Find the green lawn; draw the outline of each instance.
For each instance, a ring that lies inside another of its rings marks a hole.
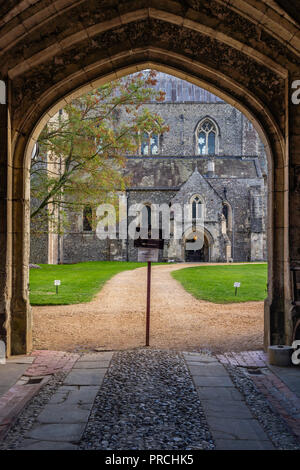
[[[87,302],[91,301],[97,292],[99,292],[106,281],[116,274],[122,271],[134,269],[146,265],[142,263],[126,262],[88,262],[69,265],[49,265],[41,264],[41,269],[30,269],[30,299],[31,305],[63,305]],[[54,280],[61,280],[61,286],[59,286],[59,293],[56,295]]]
[[[228,303],[252,301],[260,301],[265,299],[267,295],[266,289],[267,287],[267,264],[246,264],[242,265],[203,266],[187,268],[173,272],[172,276],[181,283],[184,288],[196,298],[216,303]],[[240,282],[241,286],[238,290],[237,296],[235,296],[235,289],[233,286],[234,282]]]

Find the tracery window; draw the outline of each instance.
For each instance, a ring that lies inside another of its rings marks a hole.
[[[218,136],[217,128],[214,122],[211,119],[207,118],[201,122],[197,129],[196,137],[197,143],[197,148],[198,154],[203,155],[213,155],[217,153],[217,134]]]
[[[151,131],[150,132],[146,131],[143,135],[143,136],[141,140],[141,154],[144,155],[155,155],[159,153],[159,136]]]
[[[192,210],[192,218],[194,219],[198,219],[203,217],[204,213],[204,207],[203,202],[199,195],[195,195],[191,198]]]

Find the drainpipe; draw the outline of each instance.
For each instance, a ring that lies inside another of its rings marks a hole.
[[[234,262],[234,258],[235,242],[235,232],[234,215],[234,208],[232,205],[232,251],[231,256],[232,254],[232,259]]]
[[[126,191],[127,204],[126,205],[126,239],[126,260],[128,263],[129,259],[129,246],[128,229],[128,216],[129,210],[128,212],[129,200],[129,193],[130,192]]]

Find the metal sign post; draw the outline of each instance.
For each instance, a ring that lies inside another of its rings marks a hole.
[[[234,283],[235,291],[235,296],[237,296],[237,291],[241,284],[240,282],[236,282]]]
[[[55,279],[54,284],[56,287],[56,296],[58,293],[58,286],[62,285],[61,284],[61,281],[60,280],[56,280]]]
[[[159,249],[163,249],[163,240],[149,239],[138,239],[134,241],[134,246],[138,248],[138,262],[147,262],[147,289],[146,312],[146,346],[150,346],[150,310],[151,288],[151,262],[157,262],[158,260]]]
[[[147,264],[147,299],[146,318],[146,346],[149,346],[150,338],[150,307],[151,287],[151,261],[148,261]]]

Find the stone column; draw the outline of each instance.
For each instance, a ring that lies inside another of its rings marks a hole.
[[[11,260],[12,251],[11,204],[11,173],[12,171],[10,138],[10,116],[7,101],[7,85],[4,81],[0,81],[0,140],[1,144],[0,149],[0,340],[6,344],[7,355],[10,355],[10,301],[12,288],[11,287]]]
[[[289,249],[290,267],[300,267],[300,73],[291,77],[290,84],[290,95],[289,134],[290,167],[289,190]],[[288,331],[288,344],[291,343],[296,326],[300,319],[300,307],[289,304],[285,308],[290,310],[290,314],[286,320],[286,328]]]
[[[11,350],[12,354],[25,354],[31,350],[32,344],[32,325],[31,310],[29,302],[29,263],[30,229],[30,172],[25,160],[25,155],[27,140],[27,136],[23,135],[19,135],[14,148],[13,161],[12,197],[13,201],[12,211],[13,215],[12,222],[12,287],[11,310]]]

